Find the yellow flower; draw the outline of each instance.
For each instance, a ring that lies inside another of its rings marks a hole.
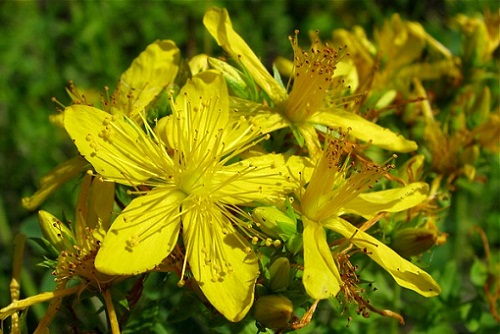
[[[381,93],[395,90],[407,95],[412,79],[416,77],[422,80],[434,80],[446,76],[457,79],[461,77],[458,58],[453,57],[452,53],[424,30],[420,23],[402,20],[398,13],[394,13],[390,19],[386,20],[381,28],[374,30],[374,44],[369,41],[363,28],[355,26],[351,32],[344,29],[333,30],[333,42],[348,45],[350,54],[356,65],[360,78],[361,85],[369,85],[372,93]]]
[[[279,83],[273,78],[243,39],[234,31],[226,9],[212,8],[206,12],[204,19],[205,26],[221,47],[236,61],[241,64],[274,103],[275,107],[271,108],[260,107],[247,101],[238,105],[238,109],[242,112],[246,109],[260,112],[256,117],[268,132],[281,128],[290,127],[303,139],[313,158],[320,149],[320,144],[316,131],[317,127],[330,128],[352,128],[350,134],[359,139],[371,142],[375,145],[395,151],[406,152],[415,150],[417,146],[415,142],[409,141],[387,129],[381,127],[357,115],[337,108],[325,107],[325,99],[332,84],[332,79],[335,68],[339,61],[341,54],[329,46],[319,46],[317,41],[309,51],[302,50],[298,45],[297,38],[292,39],[292,46],[294,50],[294,65],[295,73],[293,86],[290,93]]]
[[[403,258],[384,244],[342,218],[343,214],[355,214],[370,218],[381,212],[396,212],[408,209],[425,200],[429,187],[424,183],[412,183],[405,187],[363,194],[363,192],[392,167],[367,164],[359,170],[355,170],[349,156],[345,156],[345,152],[350,152],[343,138],[329,141],[305,191],[300,197],[300,210],[304,227],[303,236],[304,242],[304,272],[303,281],[307,294],[316,299],[324,299],[337,295],[343,283],[339,270],[326,239],[325,228],[335,231],[369,256],[392,275],[399,285],[413,290],[427,297],[440,294],[440,287],[428,274]]]
[[[110,101],[103,101],[103,108],[113,114],[117,113],[123,114],[141,124],[142,120],[141,116],[152,102],[165,88],[173,83],[178,71],[180,55],[180,51],[171,40],[161,40],[151,44],[134,60],[130,66],[121,76],[116,89],[112,95]],[[88,167],[88,163],[80,157],[74,157],[60,164],[43,177],[40,183],[40,189],[33,195],[22,199],[23,206],[32,211],[37,207],[54,191],[62,185],[75,177]],[[78,93],[75,87],[71,86],[72,90],[67,91],[75,103],[86,104],[86,98]],[[62,123],[60,114],[50,119],[55,123]]]
[[[285,160],[281,155],[269,154],[238,161],[237,156],[264,138],[258,127],[241,118],[237,120],[230,117],[227,88],[222,76],[216,72],[208,71],[197,75],[184,86],[172,106],[173,114],[160,120],[154,132],[147,134],[133,122],[120,115],[110,115],[98,109],[87,106],[76,105],[65,109],[65,127],[83,156],[91,162],[97,172],[108,180],[135,187],[138,195],[115,220],[105,238],[96,260],[96,268],[110,274],[135,274],[154,269],[174,248],[181,229],[188,263],[194,278],[209,301],[229,320],[237,321],[243,318],[253,303],[254,286],[258,273],[257,258],[248,241],[240,232],[250,236],[249,225],[238,218],[238,205],[252,205],[253,201],[268,202],[283,201],[285,192],[291,188],[291,183],[286,179]]]
[[[500,43],[500,30],[499,26],[500,18],[500,13],[486,11],[484,17],[469,17],[463,14],[459,14],[452,20],[452,24],[458,25],[463,34],[463,47],[464,59],[466,62],[475,64],[479,68],[494,57],[494,53]]]

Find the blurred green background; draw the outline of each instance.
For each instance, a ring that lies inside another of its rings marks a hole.
[[[369,34],[394,12],[400,13],[402,17],[422,23],[427,31],[457,55],[460,50],[460,36],[448,27],[447,22],[458,13],[470,14],[483,13],[485,9],[498,10],[498,1],[415,1],[409,0],[387,1],[135,1],[4,1],[0,3],[0,148],[0,306],[5,306],[9,300],[8,284],[11,272],[12,241],[16,233],[22,232],[29,236],[40,236],[36,213],[21,208],[21,198],[35,192],[41,176],[60,163],[77,152],[62,130],[51,124],[48,119],[57,106],[50,100],[53,96],[66,105],[71,103],[64,89],[72,79],[78,87],[100,89],[107,85],[113,90],[120,75],[146,46],[157,39],[173,39],[179,46],[186,58],[201,52],[221,54],[202,24],[203,13],[211,6],[227,7],[236,29],[268,66],[276,55],[292,56],[288,38],[295,28],[305,32],[311,29],[319,29],[322,37],[329,37],[332,30],[340,27],[349,29],[355,24],[363,26]],[[490,182],[470,185],[459,191],[453,199],[454,208],[442,229],[450,235],[448,244],[434,251],[432,265],[438,281],[444,286],[449,285],[443,297],[418,302],[419,308],[406,310],[407,318],[424,319],[430,328],[425,332],[488,332],[499,328],[488,316],[484,297],[474,283],[474,274],[482,275],[477,260],[485,256],[483,247],[477,235],[471,235],[469,229],[474,224],[482,225],[490,237],[492,251],[498,253],[499,246],[500,194],[498,157],[484,171]],[[42,268],[35,266],[41,258],[33,247],[28,247],[25,258],[22,297],[51,289],[51,276]],[[73,212],[76,185],[70,182],[41,207],[57,215]],[[28,322],[33,324],[43,311],[43,307],[37,306],[28,315]],[[395,332],[412,331],[412,325],[400,328],[389,321],[381,321]],[[357,327],[355,318],[349,332],[364,332],[364,327]],[[324,319],[319,311],[317,320],[328,324],[331,319]]]

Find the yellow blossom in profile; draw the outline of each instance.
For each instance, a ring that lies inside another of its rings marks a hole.
[[[119,328],[109,288],[120,276],[104,274],[98,271],[94,264],[99,247],[110,224],[114,201],[114,184],[86,175],[83,180],[78,200],[75,221],[70,227],[47,211],[39,210],[39,218],[41,229],[45,238],[59,255],[53,272],[56,288],[53,292],[44,292],[13,303],[0,310],[0,321],[13,314],[18,310],[26,308],[34,304],[49,301],[50,303],[45,314],[39,322],[35,333],[44,333],[49,327],[54,317],[60,308],[64,296],[81,293],[87,289],[93,292],[100,292],[104,297],[111,329],[113,333],[119,333]]]
[[[271,108],[259,106],[248,101],[241,101],[237,106],[240,111],[249,110],[253,113],[258,112],[255,116],[268,132],[281,128],[290,127],[304,142],[313,158],[321,149],[317,133],[317,128],[352,128],[351,135],[364,141],[369,141],[380,147],[402,152],[414,151],[417,147],[416,143],[408,140],[357,115],[346,111],[341,108],[336,108],[325,106],[325,99],[330,92],[332,85],[334,72],[342,54],[328,45],[320,45],[317,40],[308,51],[303,50],[298,46],[297,37],[291,38],[292,46],[294,50],[294,82],[290,92],[273,78],[243,39],[234,31],[226,9],[212,8],[206,12],[204,19],[205,26],[218,43],[233,59],[244,67],[255,81],[269,97],[275,105]]]
[[[340,139],[330,139],[305,191],[300,196],[300,210],[303,223],[304,271],[303,281],[307,294],[316,299],[323,299],[336,296],[343,284],[336,261],[327,242],[325,228],[338,233],[388,271],[399,285],[413,290],[427,297],[434,296],[440,293],[440,287],[428,274],[403,258],[384,244],[344,219],[341,215],[356,214],[368,219],[381,212],[396,212],[405,210],[414,206],[425,200],[428,189],[427,184],[421,182],[411,183],[405,187],[368,193],[363,193],[386,172],[391,166],[379,166],[375,164],[366,164],[357,171],[350,160],[351,148],[346,145],[345,138]]]
[[[206,297],[228,320],[237,321],[243,318],[253,303],[254,287],[258,272],[257,258],[248,240],[252,236],[247,223],[240,219],[238,205],[251,205],[255,202],[281,202],[292,184],[286,177],[286,161],[282,155],[268,154],[238,161],[237,156],[264,138],[259,127],[242,118],[233,120],[230,116],[227,88],[222,75],[212,70],[198,74],[187,82],[172,105],[173,114],[160,120],[153,133],[150,128],[147,133],[126,117],[109,114],[93,107],[78,105],[67,108],[64,113],[65,127],[81,153],[105,179],[135,187],[137,196],[115,220],[105,238],[96,260],[96,267],[107,274],[135,274],[154,269],[174,248],[181,230],[186,258],[180,283],[182,286],[186,264]]]
[[[407,94],[412,79],[416,77],[422,80],[435,80],[442,77],[447,76],[458,80],[461,76],[459,64],[459,59],[453,56],[452,52],[445,47],[425,31],[422,25],[418,22],[406,21],[401,18],[399,14],[395,13],[389,19],[385,20],[382,27],[374,30],[374,44],[368,39],[363,28],[359,26],[354,26],[351,32],[345,29],[335,29],[332,34],[334,42],[348,45],[350,53],[360,77],[360,84],[371,88],[371,94],[378,94],[398,91]]]
[[[452,20],[452,24],[458,25],[463,35],[464,40],[463,45],[464,60],[478,65],[479,68],[494,57],[495,50],[497,49],[500,44],[500,29],[499,25],[500,21],[500,13],[497,11],[485,11],[484,17],[477,16],[471,17],[463,14],[459,14]]]

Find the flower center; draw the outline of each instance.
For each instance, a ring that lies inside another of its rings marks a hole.
[[[212,174],[209,169],[208,171],[201,168],[194,167],[190,170],[186,170],[179,176],[178,187],[181,190],[187,195],[191,195],[199,197],[202,197],[209,194],[212,188],[212,184],[210,174]]]

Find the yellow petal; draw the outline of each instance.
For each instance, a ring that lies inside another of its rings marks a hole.
[[[73,105],[64,110],[64,124],[65,128],[77,147],[81,155],[91,163],[97,172],[107,178],[116,182],[128,185],[136,185],[152,178],[160,178],[167,174],[171,161],[163,147],[160,147],[150,138],[133,122],[120,115],[111,115],[99,109],[83,105]]]
[[[281,75],[289,78],[292,77],[293,73],[294,67],[293,61],[290,60],[281,56],[277,56],[279,57],[276,57],[273,63],[273,64]]]
[[[402,179],[406,182],[413,182],[421,179],[424,172],[424,168],[425,156],[420,154],[414,156],[409,159],[402,165],[398,169],[398,177]]]
[[[29,210],[32,210],[39,206],[48,196],[63,184],[74,178],[88,167],[88,162],[78,156],[79,157],[72,158],[60,164],[40,179],[40,188],[32,196],[22,198],[22,206]]]
[[[399,152],[410,152],[417,149],[417,144],[413,141],[407,140],[404,137],[365,119],[358,115],[352,113],[339,110],[332,111],[327,110],[314,113],[308,120],[311,123],[317,123],[332,128],[339,128],[346,129],[350,128],[349,134],[356,138],[366,142],[370,142],[374,145],[389,150]]]
[[[99,178],[94,178],[90,188],[88,202],[87,226],[93,229],[101,227],[106,231],[109,229],[112,211],[113,213],[115,183],[110,182],[106,182]]]
[[[304,229],[303,234],[304,260],[304,267],[303,284],[308,295],[315,299],[325,299],[336,296],[340,289],[342,283],[338,269],[334,261],[326,239],[326,235],[322,225],[312,221],[303,216]]]
[[[104,239],[96,257],[95,266],[100,272],[112,275],[132,275],[145,272],[154,268],[170,253],[176,244],[180,228],[179,206],[185,195],[178,191],[158,187],[146,194],[134,199],[116,219]]]
[[[400,286],[410,289],[426,297],[431,297],[440,294],[441,290],[440,286],[431,276],[421,269],[403,258],[387,246],[368,234],[360,230],[343,219],[335,218],[325,222],[326,227],[335,231],[351,241],[357,247],[362,250],[389,273]]]
[[[383,27],[380,31],[376,30],[374,34],[375,39],[378,43],[382,58],[386,62],[386,69],[393,71],[415,60],[420,56],[425,45],[425,31],[420,24],[413,22],[403,21],[398,14],[393,14],[390,21],[385,21]]]
[[[106,182],[101,178],[97,178],[87,174],[83,178],[77,204],[77,211],[75,222],[75,233],[77,244],[81,247],[87,246],[87,250],[96,247],[92,243],[96,240],[102,241],[106,232],[109,228],[111,221],[111,216],[113,212],[115,182]],[[89,239],[88,234],[89,229],[91,230],[95,240]]]
[[[180,52],[175,43],[169,40],[161,40],[151,44],[134,60],[129,68],[123,74],[113,95],[117,109],[128,117],[140,124],[142,123],[141,115],[144,110],[156,97],[163,89],[173,82],[178,72],[180,56]]]
[[[350,201],[345,208],[345,213],[352,213],[360,215],[367,219],[369,219],[381,212],[398,212],[406,210],[415,206],[423,202],[427,198],[429,190],[428,184],[423,182],[416,182],[404,187],[362,194]]]
[[[344,58],[336,64],[336,69],[335,69],[333,78],[337,79],[342,78],[344,87],[349,87],[349,92],[354,93],[359,86],[359,79],[356,66],[353,60],[349,57],[350,58]]]
[[[294,155],[287,158],[286,162],[287,168],[287,178],[290,177],[290,182],[293,182],[294,189],[297,190],[302,186],[310,181],[316,166],[316,162],[308,157],[303,157]]]
[[[222,75],[218,72],[212,70],[203,72],[194,77],[185,84],[181,90],[173,106],[173,115],[160,120],[155,130],[169,148],[177,149],[183,152],[193,152],[201,144],[212,149],[219,146],[215,143],[221,140],[219,132],[227,127],[229,119],[229,105],[227,87]],[[232,146],[232,141],[227,141],[228,146]]]
[[[255,81],[267,94],[276,104],[285,100],[287,95],[285,89],[278,84],[246,43],[233,29],[227,10],[213,7],[208,10],[205,15],[203,21],[204,25],[217,42],[237,63],[241,63],[250,74]]]
[[[209,56],[205,54],[198,54],[193,57],[189,60],[188,64],[190,71],[193,76],[198,74],[209,69]]]
[[[221,172],[217,173],[212,176],[212,183],[221,185],[218,194],[219,198],[225,203],[238,205],[251,203],[255,201],[270,203],[283,203],[285,194],[291,191],[296,185],[294,181],[288,177],[288,168],[284,156],[280,154],[268,154],[245,159],[230,165],[224,166]]]
[[[344,29],[337,29],[332,32],[333,41],[334,45],[348,45],[349,53],[355,64],[357,69],[358,78],[358,82],[364,83],[369,81],[369,77],[373,75],[373,69],[374,59],[377,51],[374,45],[369,41],[363,28],[359,26],[354,26],[351,33]]]
[[[305,144],[309,152],[309,156],[314,160],[319,160],[322,153],[321,149],[321,145],[315,128],[311,124],[307,123],[303,123],[298,125],[298,129],[303,138],[304,138]]]
[[[258,275],[258,268],[257,257],[248,244],[237,232],[228,220],[222,214],[219,208],[214,207],[214,210],[191,210],[186,213],[183,220],[184,241],[186,245],[186,251],[189,264],[194,277],[209,302],[230,321],[239,321],[245,316],[253,304],[255,283]]]
[[[238,118],[243,116],[249,119],[252,123],[257,125],[262,133],[265,134],[283,128],[288,127],[290,123],[276,108],[267,106],[251,101],[230,96],[230,109],[235,111],[230,115],[233,117]]]

